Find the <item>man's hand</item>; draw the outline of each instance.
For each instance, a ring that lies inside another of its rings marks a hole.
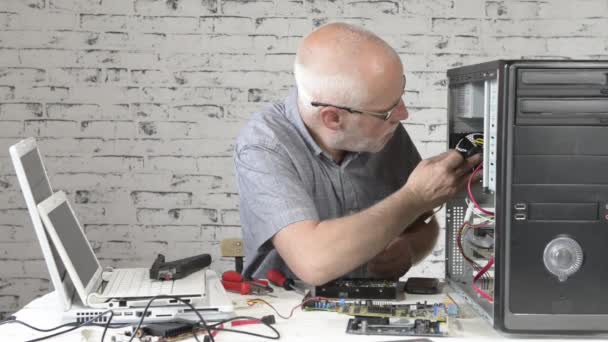
[[[451,150],[432,158],[421,161],[409,177],[405,187],[406,190],[423,205],[425,210],[430,210],[441,205],[450,198],[459,192],[463,190],[473,169],[481,160],[481,155],[477,154],[465,160],[458,152]]]
[[[373,276],[384,279],[398,279],[402,276],[411,268],[413,260],[409,243],[409,236],[402,234],[391,241],[384,251],[379,254],[369,261],[367,266],[368,270]]]

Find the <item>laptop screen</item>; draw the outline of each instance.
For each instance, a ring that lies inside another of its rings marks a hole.
[[[52,191],[49,183],[44,171],[44,169],[37,149],[33,149],[21,157],[21,161],[36,204],[38,204],[52,195]]]
[[[35,148],[20,157],[20,159],[36,205],[38,204],[52,195],[52,190],[47,177],[37,148]],[[56,266],[57,266],[59,275],[63,281],[67,272],[53,243],[49,235],[45,232],[47,236]],[[37,209],[35,215],[38,215]]]
[[[48,213],[48,218],[52,223],[58,236],[62,243],[75,270],[83,285],[86,287],[97,270],[99,265],[95,256],[89,247],[89,243],[86,238],[71,210],[66,201],[64,202]]]

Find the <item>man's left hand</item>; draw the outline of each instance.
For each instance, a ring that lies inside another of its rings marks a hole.
[[[379,254],[369,261],[367,266],[368,272],[379,278],[386,279],[398,279],[408,271],[412,265],[412,252],[408,241],[410,237],[406,234],[402,234],[391,241],[384,251]]]

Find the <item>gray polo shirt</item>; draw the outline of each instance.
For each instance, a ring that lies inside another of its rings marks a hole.
[[[327,220],[355,213],[371,206],[389,195],[404,185],[409,175],[421,159],[417,150],[404,128],[400,126],[382,151],[375,153],[348,153],[339,165],[314,141],[303,122],[297,108],[297,90],[293,89],[283,103],[277,103],[262,111],[254,114],[238,136],[235,151],[235,165],[240,204],[240,215],[245,247],[245,268],[260,253],[267,254],[253,276],[265,278],[267,269],[278,268],[290,277],[295,277],[272,245],[271,238],[284,227],[303,220]],[[353,277],[366,277],[366,264],[347,275]]]

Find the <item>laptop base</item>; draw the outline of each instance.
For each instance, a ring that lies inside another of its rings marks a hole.
[[[210,322],[223,320],[234,317],[233,304],[222,285],[216,272],[212,270],[205,270],[207,282],[206,287],[208,291],[206,296],[207,304],[194,303],[193,305],[205,320]],[[195,312],[189,307],[185,305],[155,305],[156,301],[154,301],[146,313],[145,322],[164,322],[183,319],[193,321],[198,321],[199,319]],[[109,309],[87,307],[80,301],[78,296],[74,294],[71,309],[63,313],[62,318],[62,323],[83,323],[91,319]],[[141,319],[146,305],[134,307],[117,307],[111,309],[114,313],[112,319],[112,323],[137,323]],[[110,316],[109,313],[101,317],[97,318],[95,322],[101,324],[106,323]],[[145,301],[145,298],[138,298],[138,301]]]

